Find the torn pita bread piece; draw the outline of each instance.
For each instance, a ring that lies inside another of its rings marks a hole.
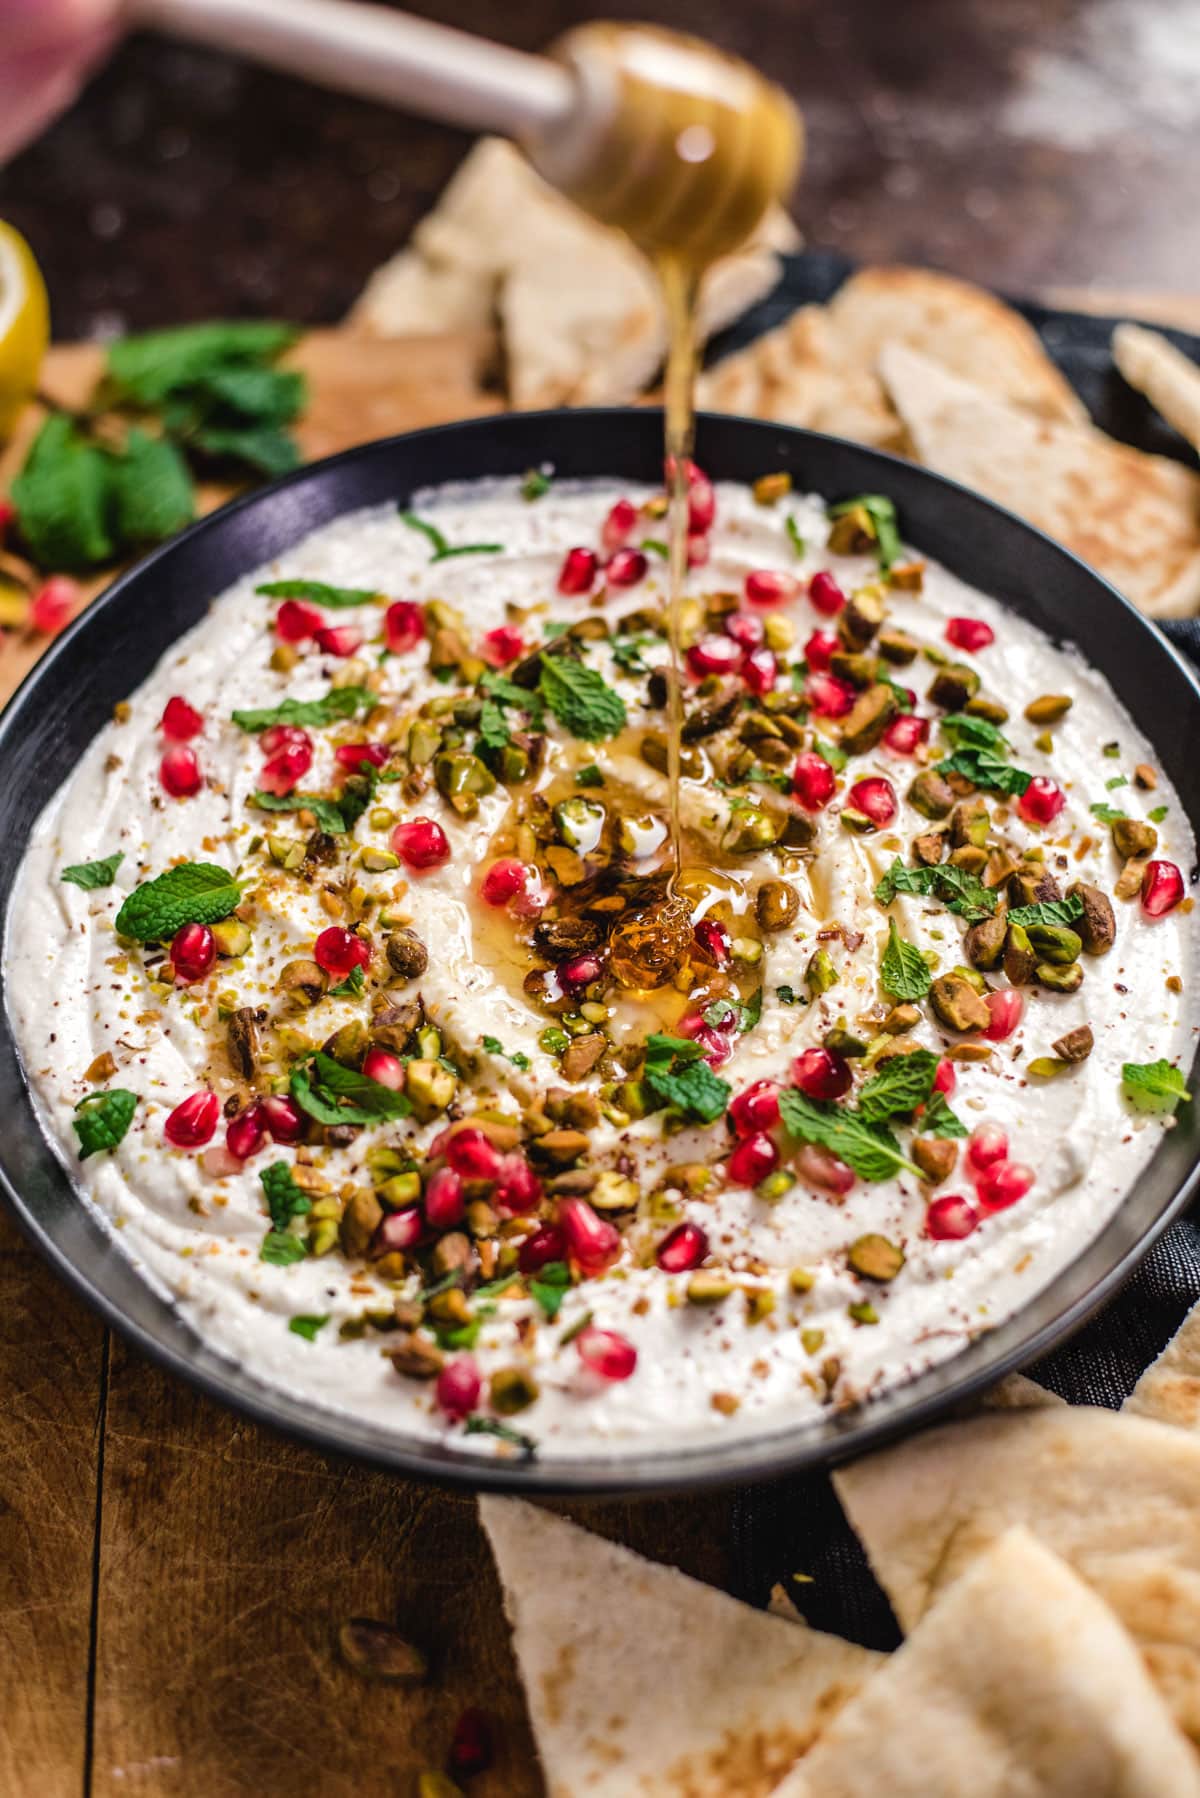
[[[1008,1375],[985,1393],[981,1401],[982,1408],[992,1410],[1016,1410],[1066,1405],[1062,1397],[1019,1372]]]
[[[1112,354],[1117,367],[1126,381],[1145,396],[1166,421],[1194,447],[1200,450],[1200,368],[1162,334],[1131,323],[1123,323],[1114,330],[1112,337]]]
[[[861,1798],[870,1793],[902,1798],[1058,1798],[1105,1793],[1106,1798],[1200,1798],[1200,1764],[1146,1673],[1137,1650],[1112,1612],[1062,1561],[1022,1529],[1013,1529],[982,1554],[934,1605],[899,1650],[832,1722],[815,1747],[777,1789],[776,1798]]]
[[[566,404],[622,402],[636,397],[656,375],[665,351],[666,329],[661,295],[650,265],[620,232],[597,224],[543,181],[513,146],[495,138],[482,140],[462,163],[433,212],[416,227],[410,246],[373,275],[348,322],[377,336],[477,328],[499,315],[507,362],[510,399],[519,408]],[[737,317],[775,285],[780,271],[776,250],[796,248],[798,237],[787,216],[775,208],[746,249],[717,263],[706,278],[700,306],[700,331],[705,338]]]
[[[987,1414],[926,1432],[838,1471],[833,1476],[840,1500],[904,1629],[911,1630],[943,1591],[1011,1526],[1022,1525],[1067,1562],[1111,1607],[1141,1650],[1149,1672],[1183,1731],[1200,1742],[1200,1438],[1134,1415],[1070,1406]]]
[[[880,372],[908,432],[917,458],[925,465],[979,491],[1042,529],[1087,562],[1150,617],[1185,616],[1200,609],[1200,476],[1175,461],[1142,453],[1090,429],[1038,419],[952,374],[929,357],[895,343],[880,356]]]
[[[1123,1411],[1149,1417],[1200,1434],[1200,1307],[1199,1303],[1188,1315],[1180,1328],[1158,1357],[1146,1370],[1125,1402]]]
[[[775,331],[717,365],[701,382],[701,403],[710,409],[767,418],[833,433],[892,450],[905,449],[904,426],[877,375],[877,362],[885,344],[899,342],[921,351],[951,370],[968,375],[978,386],[1041,417],[1086,423],[1086,412],[1076,394],[1047,355],[1035,331],[1018,313],[988,292],[934,271],[905,267],[866,268],[850,278],[827,305],[805,307]]]
[[[780,1620],[522,1501],[481,1497],[480,1515],[494,1552],[549,1798],[764,1798],[885,1657],[822,1633]]]

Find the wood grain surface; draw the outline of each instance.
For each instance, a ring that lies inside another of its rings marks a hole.
[[[441,1767],[455,1720],[466,1705],[482,1705],[496,1724],[495,1766],[471,1782],[472,1798],[539,1798],[543,1790],[490,1559],[470,1500],[326,1458],[235,1417],[140,1359],[60,1286],[0,1214],[0,1693],[0,1796],[17,1798],[407,1798],[421,1769]],[[295,353],[312,374],[315,400],[301,434],[310,457],[380,434],[496,407],[478,383],[491,347],[477,338],[382,345],[316,332]],[[683,1500],[568,1507],[582,1522],[719,1586],[731,1584],[729,1494]],[[343,1662],[336,1646],[340,1623],[360,1615],[395,1624],[430,1653],[430,1682],[415,1691],[370,1684]],[[95,374],[97,351],[72,347],[51,354],[45,389],[63,403],[84,396]],[[10,640],[0,654],[0,699],[8,695],[45,640]],[[1124,309],[1187,325],[1197,314],[1156,296],[1126,295]]]

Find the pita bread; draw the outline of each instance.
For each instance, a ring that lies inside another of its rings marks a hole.
[[[514,147],[500,139],[483,139],[464,160],[435,209],[416,229],[410,245],[372,277],[350,316],[351,324],[378,336],[478,328],[498,313],[504,336],[511,401],[520,408],[565,404],[622,402],[636,397],[653,379],[664,357],[666,334],[661,297],[651,267],[622,234],[594,222],[542,180]],[[715,265],[704,286],[699,316],[703,338],[727,324],[774,287],[780,273],[776,250],[796,247],[798,234],[779,209],[768,214],[750,246]]]
[[[1156,1360],[1146,1370],[1125,1403],[1123,1410],[1156,1419],[1200,1434],[1200,1304],[1189,1313],[1181,1327]]]
[[[779,1620],[524,1502],[482,1497],[479,1512],[491,1542],[550,1798],[764,1798],[884,1657],[821,1633]]]
[[[1067,1402],[1059,1396],[1021,1373],[1013,1373],[1001,1380],[985,1394],[981,1402],[984,1409],[1005,1410],[1015,1410],[1063,1405]]]
[[[867,268],[849,279],[826,307],[805,307],[775,331],[715,367],[701,382],[701,403],[712,410],[745,414],[830,432],[894,451],[906,449],[905,429],[877,374],[877,361],[886,343],[900,342],[921,351],[951,370],[969,376],[978,386],[1041,417],[1086,423],[1083,405],[1045,352],[1035,332],[1019,314],[987,292],[933,271],[902,267]]]
[[[1024,1525],[1071,1566],[1112,1608],[1140,1647],[1150,1673],[1184,1731],[1200,1742],[1200,1439],[1151,1420],[1084,1407],[1047,1408],[988,1414],[930,1431],[833,1474],[839,1497],[904,1628],[911,1629],[944,1589],[1010,1526]]]
[[[1200,1798],[1200,1764],[1148,1678],[1135,1647],[1107,1606],[1057,1557],[1020,1529],[1007,1532],[956,1581],[886,1665],[836,1717],[819,1742],[780,1786],[775,1798],[860,1798],[875,1792],[894,1798],[1137,1798]]]
[[[947,372],[940,364],[904,346],[893,343],[880,356],[880,372],[922,463],[974,488],[1042,528],[1091,565],[1151,617],[1188,615],[1200,607],[1200,477],[1174,461],[1141,453],[1090,429],[1037,419]]]
[[[1123,323],[1113,331],[1112,350],[1115,363],[1127,382],[1146,396],[1162,417],[1195,447],[1200,449],[1200,368],[1161,334],[1131,323]]]

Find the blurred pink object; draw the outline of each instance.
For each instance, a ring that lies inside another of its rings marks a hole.
[[[123,7],[122,0],[0,0],[0,161],[6,160],[32,140],[45,125],[71,104],[84,81],[115,40]]]

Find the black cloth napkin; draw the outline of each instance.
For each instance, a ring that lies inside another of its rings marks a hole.
[[[736,1495],[733,1516],[735,1568],[742,1597],[763,1605],[776,1581],[782,1583],[809,1623],[873,1648],[887,1650],[899,1645],[901,1634],[886,1597],[869,1568],[865,1553],[845,1518],[827,1473],[818,1472],[742,1490]],[[1089,1323],[1061,1347],[1027,1369],[1030,1376],[1071,1402],[1118,1408],[1200,1298],[1200,1202],[1164,1234],[1120,1291]],[[1200,619],[1166,623],[1164,634],[1200,667]]]

